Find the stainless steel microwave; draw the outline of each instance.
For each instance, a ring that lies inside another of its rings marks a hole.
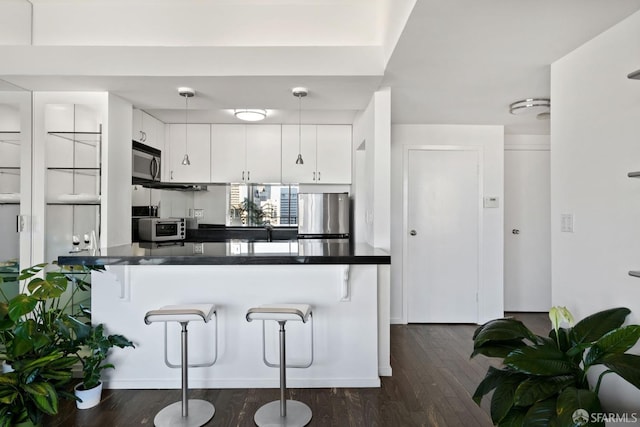
[[[132,170],[132,184],[140,184],[160,181],[161,151],[152,147],[133,141]]]
[[[186,223],[184,218],[139,218],[138,231],[140,240],[145,241],[159,242],[164,241],[173,241],[184,240],[186,236]]]

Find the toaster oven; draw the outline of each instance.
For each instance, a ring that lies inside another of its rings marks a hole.
[[[153,242],[170,241],[184,240],[186,236],[186,224],[184,218],[139,218],[138,230],[140,241],[149,241]]]

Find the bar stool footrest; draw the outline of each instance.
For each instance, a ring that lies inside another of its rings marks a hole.
[[[154,422],[155,427],[201,427],[210,421],[213,417],[215,413],[215,407],[209,402],[197,399],[188,399],[188,417],[182,417],[182,401],[176,402],[164,408],[155,415]]]
[[[257,410],[254,416],[254,420],[257,426],[292,427],[302,427],[307,425],[310,421],[312,417],[312,412],[309,406],[302,402],[294,400],[286,400],[286,417],[280,417],[280,400],[276,400],[264,405]]]

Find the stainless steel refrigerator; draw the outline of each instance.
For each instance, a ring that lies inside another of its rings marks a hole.
[[[298,242],[300,255],[348,255],[349,249],[350,223],[350,201],[348,193],[298,193]]]

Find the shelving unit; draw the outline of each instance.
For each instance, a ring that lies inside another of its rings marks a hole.
[[[0,165],[0,205],[19,205],[20,203],[19,199],[20,195],[19,183],[20,177],[20,165],[4,165]],[[8,131],[0,131],[0,144],[8,144],[16,146],[20,146],[21,142],[21,131]],[[12,179],[15,183],[8,182],[7,176],[17,177]],[[2,153],[1,148],[0,153]]]
[[[76,235],[82,240],[82,235],[95,231],[96,235],[100,236],[101,210],[101,191],[102,165],[101,156],[102,134],[102,125],[98,131],[48,131],[48,135],[57,139],[69,142],[72,146],[68,147],[63,146],[65,153],[70,153],[70,158],[59,156],[58,160],[47,167],[47,181],[52,187],[48,193],[46,204],[50,210],[50,214],[54,223],[54,218],[63,218],[69,214],[59,210],[70,208],[71,224],[71,235]],[[70,246],[70,241],[64,245]]]
[[[0,131],[0,143],[7,143],[15,145],[20,145],[21,132],[19,131]]]
[[[55,258],[63,253],[73,252],[72,236],[77,236],[80,241],[79,250],[85,247],[83,236],[94,231],[99,239],[101,224],[102,139],[102,125],[97,124],[98,131],[47,131],[48,150],[46,171],[48,189],[45,202],[47,207],[48,258]],[[77,310],[80,305],[90,305],[90,291],[75,292],[72,302],[72,309]],[[73,105],[73,119],[65,125],[75,129],[80,126],[92,127],[86,115],[81,121],[78,116],[78,106]]]
[[[636,171],[632,172],[630,172],[626,175],[631,178],[640,178],[640,171]],[[633,270],[628,272],[629,275],[635,277],[639,277],[640,279],[640,271],[638,270]],[[636,72],[640,77],[640,71]]]

